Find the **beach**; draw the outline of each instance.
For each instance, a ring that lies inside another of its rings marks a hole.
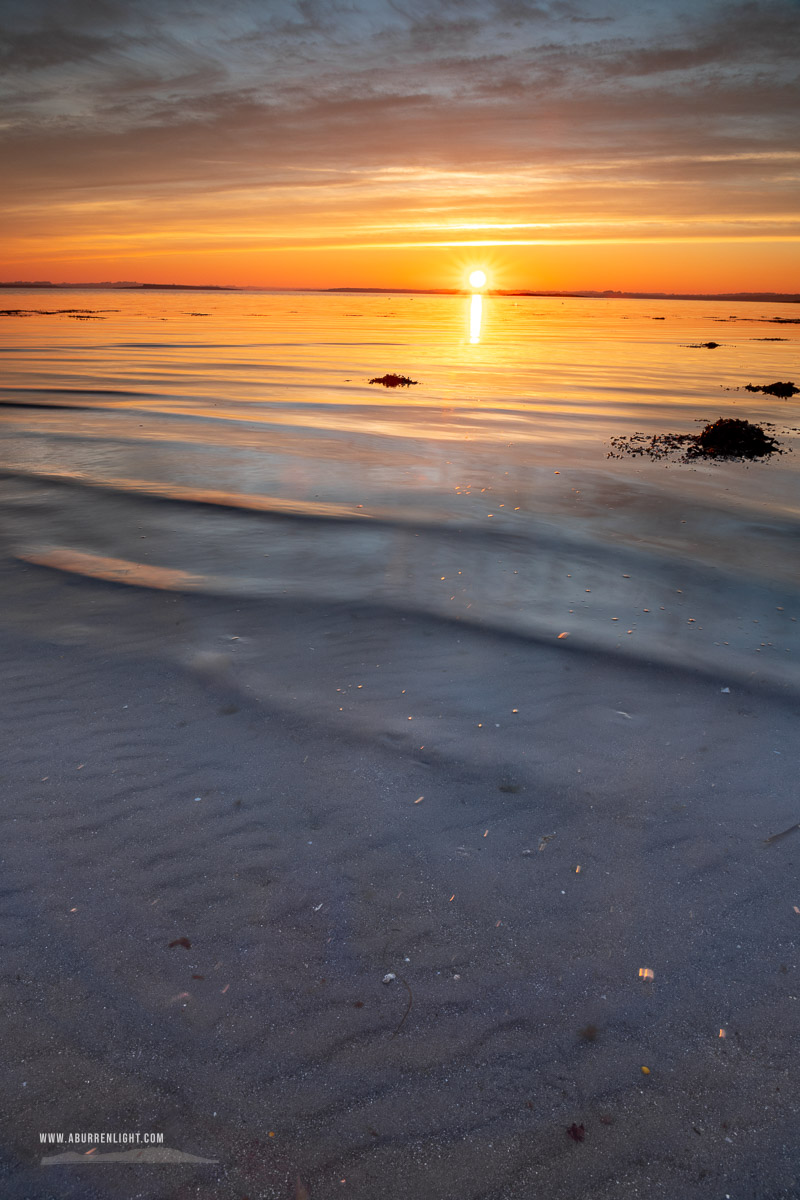
[[[635,1195],[761,1199],[800,1195],[798,1120],[797,832],[798,402],[743,388],[797,378],[796,304],[483,297],[478,326],[470,296],[89,292],[6,293],[3,338],[0,459],[4,764],[0,784],[3,860],[3,1195],[12,1199],[162,1197],[613,1200]],[[723,416],[768,425],[784,452],[753,462],[613,456],[612,438],[695,431]],[[162,1132],[166,1148],[213,1162],[101,1162],[41,1162],[63,1150],[39,1134],[90,1130]],[[418,381],[395,389],[368,382],[390,371]]]

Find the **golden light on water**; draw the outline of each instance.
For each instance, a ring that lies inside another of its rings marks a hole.
[[[479,342],[481,333],[482,311],[482,296],[476,293],[472,295],[470,306],[470,343],[475,344]]]
[[[469,276],[469,282],[471,287],[477,289],[483,288],[487,282],[487,276],[483,270],[478,269],[471,272]]]

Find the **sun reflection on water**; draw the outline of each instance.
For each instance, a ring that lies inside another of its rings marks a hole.
[[[474,293],[471,298],[470,311],[470,344],[476,344],[480,341],[482,317],[482,297],[479,293]]]

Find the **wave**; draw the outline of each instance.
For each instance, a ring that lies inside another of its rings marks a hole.
[[[237,352],[242,349],[290,348],[296,350],[302,350],[328,346],[345,347],[353,346],[386,347],[402,345],[403,343],[391,341],[314,341],[302,341],[236,342],[235,347]],[[216,343],[199,341],[181,342],[158,341],[156,342],[128,342],[108,343],[111,348],[132,349],[150,349],[161,350],[178,349],[201,350],[212,349],[231,350],[231,343]]]
[[[223,510],[235,510],[240,513],[297,520],[377,525],[416,530],[453,528],[470,535],[485,536],[479,531],[465,527],[463,520],[425,514],[419,510],[396,508],[391,510],[325,501],[311,501],[187,486],[171,483],[131,479],[107,480],[69,471],[29,471],[0,468],[0,478],[28,480],[74,488],[96,490],[121,496],[130,495],[141,499]],[[524,536],[505,530],[503,536],[515,538]]]
[[[360,520],[295,519],[287,529],[285,517],[249,533],[223,512],[208,528],[166,518],[155,537],[152,524],[145,543],[134,533],[120,537],[120,513],[111,510],[105,538],[96,521],[90,541],[108,541],[114,552],[76,543],[25,541],[20,528],[12,554],[18,561],[70,575],[137,589],[254,600],[371,608],[404,616],[414,615],[561,647],[566,651],[610,654],[628,660],[701,671],[726,682],[757,677],[800,690],[800,675],[790,649],[797,643],[797,623],[791,623],[800,599],[797,588],[775,581],[762,582],[736,571],[625,546],[597,544],[560,531],[541,528],[528,538],[510,538],[498,533],[385,523],[382,527]],[[130,511],[125,519],[131,531],[142,527]],[[151,546],[146,558],[134,547]]]
[[[70,404],[55,404],[44,401],[36,401],[10,400],[0,399],[0,407],[14,408],[43,409],[73,410],[84,411],[93,409],[97,406],[90,405]]]
[[[30,395],[105,396],[115,396],[127,398],[158,399],[166,399],[170,398],[168,393],[145,392],[138,390],[113,389],[105,388],[70,388],[50,386],[46,387],[0,387],[0,395]]]

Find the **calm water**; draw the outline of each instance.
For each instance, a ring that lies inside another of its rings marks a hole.
[[[794,679],[790,652],[798,615],[795,554],[798,525],[798,455],[774,456],[770,462],[686,465],[607,457],[614,434],[697,431],[700,423],[733,414],[771,422],[786,449],[797,443],[798,403],[742,392],[741,385],[796,378],[798,325],[774,323],[774,317],[797,318],[796,305],[484,297],[481,312],[469,297],[236,293],[6,292],[7,307],[57,311],[2,319],[4,378],[0,419],[5,552],[9,559],[145,587],[250,596],[362,602],[551,639],[566,631],[577,643],[655,660]],[[418,379],[418,385],[390,391],[367,381],[390,371]],[[722,344],[714,351],[690,346],[711,339]]]

